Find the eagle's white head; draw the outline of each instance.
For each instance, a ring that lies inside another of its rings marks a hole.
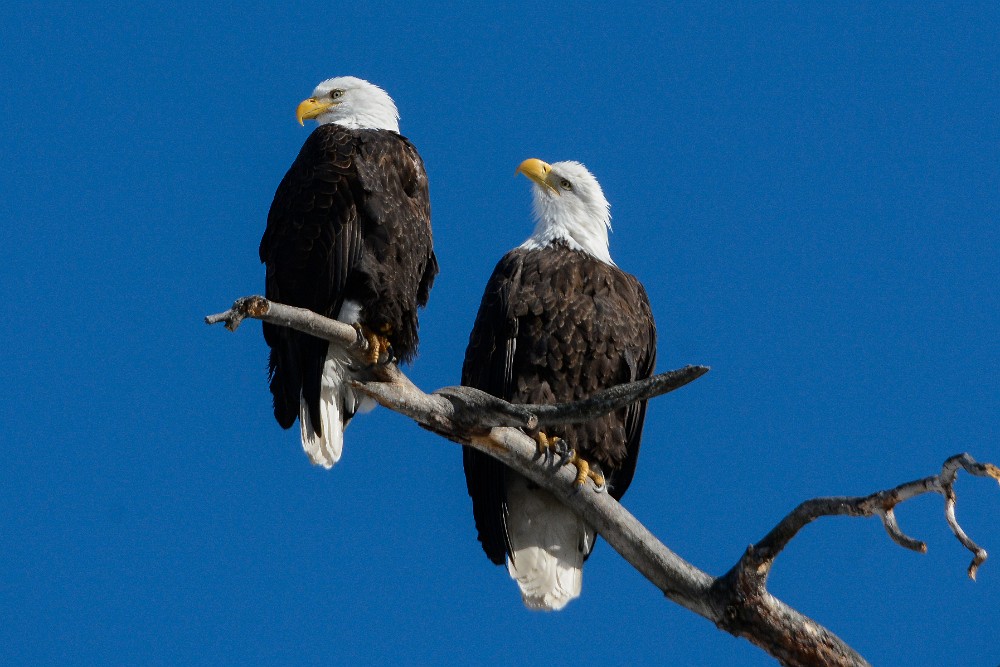
[[[399,132],[397,107],[391,98],[384,90],[369,82],[352,76],[330,78],[317,85],[313,92],[312,96],[299,104],[296,114],[299,123],[304,125],[304,120],[313,119],[320,124],[334,123],[353,129],[383,129]]]
[[[521,247],[531,250],[544,247],[558,240],[564,241],[572,248],[587,252],[602,262],[614,265],[609,252],[610,206],[597,180],[583,164],[571,160],[549,164],[534,158],[522,162],[517,170],[535,183],[533,190],[533,206],[536,225],[534,232]]]

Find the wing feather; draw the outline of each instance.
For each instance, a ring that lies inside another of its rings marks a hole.
[[[641,283],[634,276],[624,274],[634,291],[634,296],[625,307],[626,326],[634,333],[633,343],[634,359],[630,381],[648,378],[653,375],[655,368],[657,344],[657,334],[647,293]],[[626,456],[619,469],[615,471],[609,492],[616,500],[620,500],[632,481],[636,468],[647,405],[647,401],[641,401],[626,408],[624,414]]]
[[[511,251],[498,263],[487,285],[466,352],[462,375],[462,384],[480,389],[509,401],[512,394],[512,367],[517,345],[518,323],[512,308],[520,278],[521,259],[519,251]],[[473,511],[479,539],[488,557],[496,564],[504,564],[506,554],[511,553],[506,523],[508,513],[505,483],[505,467],[497,460],[470,447],[464,447],[463,462],[469,494],[473,501]]]
[[[285,304],[305,308],[329,317],[336,316],[343,302],[348,276],[357,263],[362,249],[358,212],[360,197],[357,184],[354,137],[347,130],[335,125],[321,125],[311,134],[276,190],[259,249],[260,260],[266,264],[265,297]],[[328,345],[326,341],[281,327],[264,323],[264,337],[271,349],[269,365],[275,416],[282,427],[289,428],[298,416],[300,392],[306,401],[314,424],[319,424],[319,403],[322,369]],[[316,279],[328,275],[328,280]]]
[[[462,382],[514,402],[544,403],[582,399],[600,389],[651,376],[656,364],[656,332],[646,292],[635,277],[566,246],[553,245],[542,250],[512,250],[497,265],[487,285],[466,352]],[[583,424],[568,425],[549,432],[566,440],[567,445],[603,467],[612,497],[620,500],[634,476],[647,402],[642,402]],[[480,542],[491,560],[500,565],[511,551],[507,530],[506,468],[493,458],[466,447],[463,460]]]

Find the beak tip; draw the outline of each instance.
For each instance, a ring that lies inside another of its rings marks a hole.
[[[300,103],[296,109],[295,117],[301,126],[304,126],[304,121],[314,119],[326,112],[333,104],[318,101],[316,98],[308,98]]]

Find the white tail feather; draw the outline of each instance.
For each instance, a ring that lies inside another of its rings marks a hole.
[[[332,348],[325,361],[320,392],[319,411],[321,434],[317,433],[304,400],[300,399],[300,420],[302,446],[312,463],[329,469],[341,459],[343,444],[343,434],[346,427],[344,416],[344,390],[353,394],[344,384],[347,368],[334,354]]]
[[[579,596],[582,588],[582,574],[583,560],[593,547],[594,532],[571,510],[549,493],[539,488],[529,488],[526,479],[518,475],[508,474],[507,497],[509,511],[507,527],[514,558],[508,560],[508,571],[520,587],[524,604],[529,608],[539,610],[560,610],[571,600]]]
[[[310,417],[305,401],[300,398],[300,424],[302,445],[313,464],[329,469],[341,459],[344,431],[354,414],[370,412],[377,404],[370,396],[359,398],[345,381],[350,377],[351,360],[344,352],[332,344],[328,351],[323,370],[320,395],[320,418],[322,435],[317,434]],[[361,309],[360,303],[345,300],[336,319],[351,325],[359,320]]]
[[[328,469],[340,460],[342,454],[344,431],[356,412],[368,412],[376,406],[375,401],[369,397],[358,398],[345,380],[350,376],[350,361],[343,352],[331,346],[324,365],[320,396],[320,418],[322,435],[317,434],[309,414],[305,401],[300,399],[300,421],[302,446],[312,463]]]

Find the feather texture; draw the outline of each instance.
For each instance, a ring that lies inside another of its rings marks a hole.
[[[509,475],[506,486],[509,511],[507,526],[511,547],[508,570],[519,586],[524,604],[533,610],[559,610],[581,593],[583,563],[593,546],[594,532],[570,509],[550,494],[532,486],[527,480],[519,475]]]
[[[438,267],[432,246],[427,178],[420,156],[408,140],[391,129],[359,129],[332,122],[315,128],[277,189],[260,246],[260,259],[266,266],[265,293],[268,299],[308,309],[328,317],[338,317],[345,303],[353,304],[346,321],[356,321],[377,332],[385,332],[397,359],[406,363],[416,356],[418,340],[417,310],[426,304]],[[348,372],[346,359],[330,358],[326,341],[282,327],[264,323],[264,338],[270,348],[269,374],[276,421],[287,429],[299,418],[303,445],[313,461],[328,468],[340,457],[342,433],[332,434],[327,430],[342,431],[356,410],[354,395],[342,386]]]
[[[539,249],[514,249],[501,260],[488,283],[466,353],[462,382],[516,403],[552,403],[584,399],[603,388],[651,376],[655,365],[656,333],[646,292],[633,276],[559,241]],[[578,550],[579,544],[593,544],[589,529],[545,490],[526,487],[523,478],[487,455],[467,447],[463,453],[464,469],[480,543],[491,561],[500,565],[513,556],[511,571],[525,590],[525,602],[536,608],[548,608],[535,583],[547,580],[554,586],[548,594],[553,601],[567,599],[555,589],[580,592],[569,574],[559,568],[579,568],[591,549]],[[646,405],[645,401],[588,422],[547,430],[587,459],[600,465],[606,476],[611,496],[620,499],[632,481],[637,459]],[[541,567],[542,555],[520,556],[531,547],[546,547],[558,565]],[[552,525],[545,528],[544,514],[552,516]],[[527,573],[544,569],[550,575]]]

